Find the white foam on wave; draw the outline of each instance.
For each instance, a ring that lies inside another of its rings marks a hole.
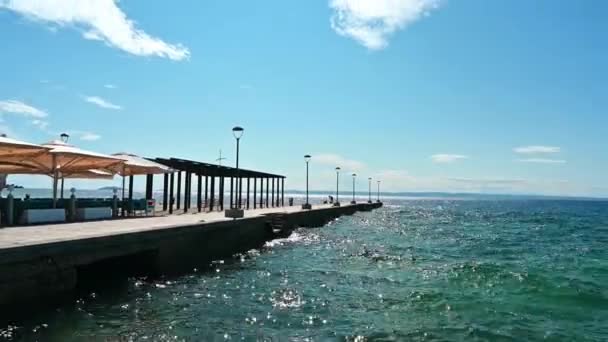
[[[301,234],[296,231],[294,231],[290,236],[286,238],[276,239],[265,243],[264,247],[271,248],[288,244],[304,242],[308,243],[320,240],[319,239],[318,235],[312,234]]]

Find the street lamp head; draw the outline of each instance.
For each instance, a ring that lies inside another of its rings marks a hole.
[[[61,133],[60,137],[62,142],[65,143],[67,143],[69,139],[69,134],[65,133]]]
[[[242,136],[244,132],[244,130],[243,128],[239,126],[235,126],[232,130],[233,134],[236,139],[240,139]]]
[[[370,181],[373,179],[370,177],[367,179]]]
[[[356,173],[353,173],[352,176],[355,177],[357,176]]]
[[[336,167],[335,169],[336,171],[340,171],[342,169],[340,167]]]
[[[308,162],[310,161],[311,157],[310,155],[306,155],[304,156],[305,162],[309,163]]]

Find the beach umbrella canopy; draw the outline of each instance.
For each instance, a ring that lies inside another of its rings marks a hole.
[[[114,165],[122,164],[124,160],[107,155],[81,149],[69,144],[65,141],[55,140],[42,145],[50,150],[48,152],[29,159],[29,163],[36,166],[41,172],[50,175],[53,179],[53,202],[56,203],[57,195],[57,187],[58,179],[68,177],[72,174],[76,174],[94,169],[106,169]]]
[[[8,157],[12,157],[18,155],[27,155],[40,153],[49,149],[41,145],[34,144],[10,138],[2,136],[0,136],[0,158]]]
[[[114,175],[115,174],[105,171],[101,170],[91,169],[92,170],[81,171],[77,171],[69,174],[62,178],[71,179],[104,179],[109,180],[113,179]]]
[[[125,153],[116,153],[111,156],[124,160],[123,165],[113,165],[110,170],[124,177],[126,176],[171,173],[172,169],[162,164],[157,163],[133,154]]]
[[[65,142],[59,140],[55,140],[42,145],[50,149],[49,154],[44,154],[35,160],[41,167],[46,168],[51,171],[57,170],[62,174],[67,176],[71,173],[96,169],[106,169],[112,166],[122,164],[124,160],[112,156],[86,150],[70,145]]]
[[[36,173],[41,173],[38,167],[30,162],[32,158],[38,157],[49,152],[49,148],[42,146],[10,138],[4,136],[0,136],[0,174]]]
[[[125,177],[137,175],[160,174],[169,173],[173,171],[172,169],[162,164],[157,163],[131,153],[122,152],[113,154],[111,156],[122,159],[124,163],[120,165],[114,165],[108,169],[111,171],[117,173],[123,177],[122,184],[122,198],[125,199]]]

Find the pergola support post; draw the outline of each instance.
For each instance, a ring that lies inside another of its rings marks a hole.
[[[169,204],[169,214],[172,214],[173,212],[174,198],[174,173],[171,173],[170,176],[170,185]]]
[[[151,174],[147,174],[146,177],[146,200],[149,200],[153,198],[153,175]]]
[[[224,191],[225,179],[224,177],[220,177],[220,187],[219,202],[220,210],[223,211],[224,209]]]
[[[199,214],[202,210],[202,176],[203,175],[199,174],[197,176],[197,207]]]
[[[133,190],[134,176],[132,175],[130,176],[129,177],[129,182],[128,201],[128,213],[129,217],[132,213],[133,209]]]
[[[215,193],[215,176],[212,176],[211,179],[210,198],[210,202],[208,206],[209,206],[209,211],[213,211],[214,207]]]
[[[272,180],[272,184],[271,199],[272,207],[275,207],[275,179],[273,176]]]
[[[177,176],[177,180],[176,205],[176,209],[178,209],[179,210],[181,206],[181,176],[182,172],[180,171],[178,171]]]
[[[249,202],[250,196],[249,198],[250,188],[250,179],[248,176],[247,180],[246,195],[246,208],[248,211],[249,207]]]
[[[281,191],[281,206],[283,207],[285,206],[284,201],[284,196],[285,188],[284,190],[285,184],[285,178],[281,178],[282,182]]]
[[[168,198],[168,191],[169,175],[170,174],[166,173],[162,176],[164,177],[163,182],[163,211],[166,211],[168,208],[168,202],[167,204]]]
[[[208,198],[208,176],[205,176],[205,180],[204,197],[204,206],[205,208],[209,207]]]
[[[185,173],[184,186],[184,203],[183,212],[186,213],[188,212],[188,208],[189,206],[188,202],[189,194],[189,190],[190,186],[189,185],[190,173],[188,172]]]
[[[266,194],[265,205],[267,209],[269,206],[269,178],[266,178]]]

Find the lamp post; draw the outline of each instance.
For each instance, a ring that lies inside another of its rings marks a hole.
[[[244,133],[244,129],[239,126],[237,126],[232,129],[233,135],[235,137],[236,141],[236,186],[238,193],[236,197],[237,201],[237,208],[241,208],[241,182],[239,176],[239,157],[240,139]]]
[[[243,217],[244,213],[240,206],[241,199],[240,196],[241,183],[239,177],[239,157],[240,139],[244,133],[244,129],[239,126],[235,126],[232,130],[234,136],[236,140],[236,187],[238,192],[236,197],[238,203],[236,208],[232,207],[228,210],[225,211],[225,217],[233,218],[234,219]]]
[[[370,204],[372,203],[371,194],[371,188],[372,178],[370,177],[368,178],[369,184],[369,192],[368,203]]]
[[[60,138],[62,142],[67,144],[69,139],[69,134],[65,133],[61,133],[63,134],[60,134]]]
[[[380,203],[380,185],[381,181],[379,179],[377,182],[377,203]]]
[[[306,165],[306,200],[305,204],[302,205],[302,209],[312,209],[311,205],[309,202],[309,164],[311,157],[310,155],[305,155],[304,158]]]
[[[335,167],[337,179],[336,177],[336,200],[333,205],[333,206],[338,207],[340,206],[339,197],[339,179],[340,167]]]
[[[353,188],[352,199],[351,204],[356,204],[355,195],[355,184],[356,176],[357,176],[354,172],[352,175],[353,184]]]
[[[60,133],[60,138],[63,143],[67,144],[70,136],[66,133],[62,133],[61,135]],[[64,178],[62,175],[61,179],[60,196],[61,199],[65,198],[64,197]]]

